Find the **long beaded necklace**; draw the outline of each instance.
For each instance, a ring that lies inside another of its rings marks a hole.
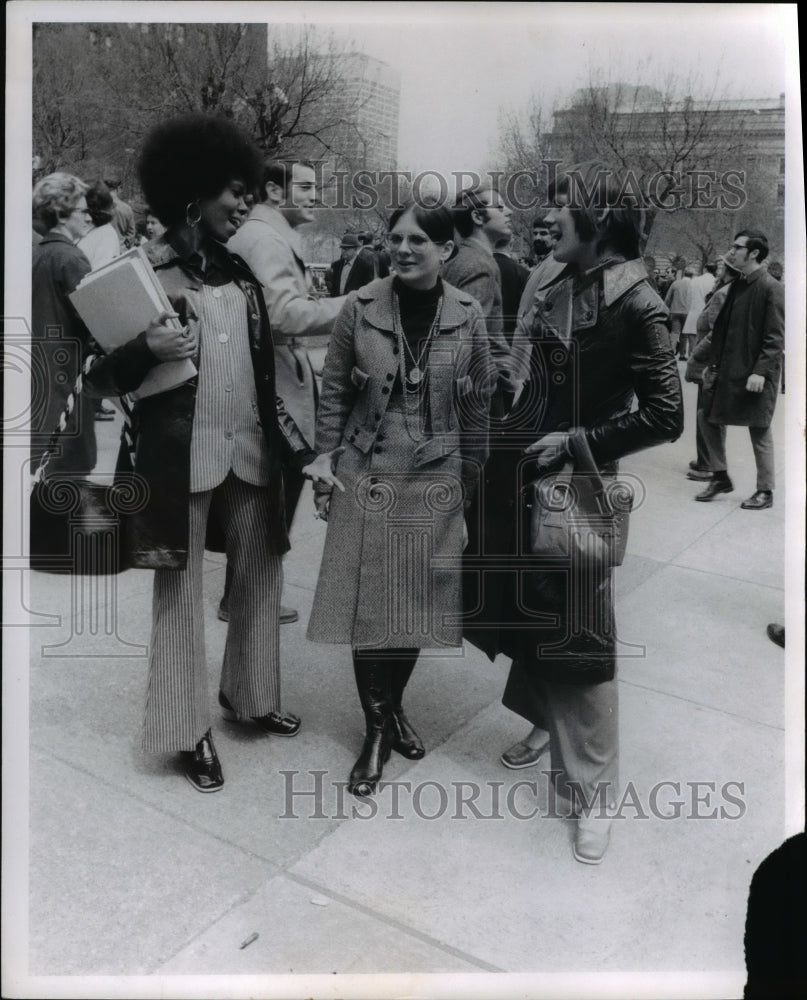
[[[443,299],[442,295],[438,301],[434,319],[417,358],[404,335],[400,312],[398,296],[394,295],[394,311],[393,318],[399,349],[402,385],[407,392],[416,392],[420,390],[421,384],[426,378],[425,361],[434,335],[439,326]],[[406,357],[411,360],[411,366],[407,372]]]
[[[407,430],[413,439],[418,440],[422,435],[413,436],[409,421],[409,414],[420,411],[423,405],[428,379],[428,373],[426,366],[428,352],[435,334],[439,327],[443,299],[442,294],[438,301],[434,319],[417,358],[404,335],[398,296],[393,294],[394,303],[393,314],[393,326],[397,341],[400,361],[400,375],[404,396]],[[407,357],[411,360],[411,367],[407,373]]]

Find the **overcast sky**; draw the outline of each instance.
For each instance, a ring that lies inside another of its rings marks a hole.
[[[208,3],[82,2],[14,4],[36,10],[35,20],[271,21],[278,23],[308,22],[321,25],[399,70],[402,84],[398,164],[404,169],[447,171],[490,167],[496,146],[501,109],[522,110],[533,92],[539,96],[547,112],[567,100],[572,91],[586,83],[593,69],[609,79],[660,85],[671,71],[683,81],[691,75],[693,96],[705,96],[717,86],[716,96],[773,97],[786,90],[797,100],[796,32],[787,26],[796,5],[560,3],[262,3]]]
[[[360,48],[400,70],[402,77],[399,157],[402,168],[445,170],[489,166],[491,145],[495,147],[499,114],[502,107],[522,108],[531,93],[538,94],[547,111],[588,80],[592,68],[610,78],[661,86],[670,72],[683,79],[692,75],[693,96],[705,96],[717,86],[717,97],[775,97],[786,89],[785,28],[782,12],[774,5],[676,4],[646,6],[637,4],[481,4],[391,5],[381,11],[368,4],[356,11],[341,7],[340,16],[352,22],[334,29],[352,38]]]

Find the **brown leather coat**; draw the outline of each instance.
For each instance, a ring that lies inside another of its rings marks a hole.
[[[548,432],[582,427],[601,474],[613,478],[619,458],[679,436],[683,429],[683,407],[680,380],[670,344],[667,308],[648,284],[642,261],[613,261],[577,284],[567,269],[534,289],[533,301],[520,318],[513,344],[515,368],[527,384],[513,412],[491,439],[491,456],[485,472],[484,504],[470,527],[475,560],[467,559],[465,636],[494,658],[500,651],[520,660],[525,667],[553,680],[594,683],[614,677],[616,642],[610,573],[573,582],[570,567],[541,568],[532,561],[529,536],[518,529],[526,524],[523,486],[537,475],[535,461],[523,455],[524,448]]]

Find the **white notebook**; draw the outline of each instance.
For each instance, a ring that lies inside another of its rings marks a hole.
[[[79,284],[69,297],[79,315],[98,344],[108,353],[128,342],[146,330],[150,322],[163,310],[174,311],[142,248],[136,247],[126,252],[109,263],[88,274]],[[196,367],[189,358],[176,361],[162,362],[151,369],[139,387],[130,395],[136,399],[167,391],[183,383],[196,374]],[[168,320],[169,324],[181,325],[178,320]]]

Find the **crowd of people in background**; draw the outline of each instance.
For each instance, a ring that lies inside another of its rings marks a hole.
[[[531,730],[500,759],[511,770],[535,766],[546,751],[578,822],[573,855],[584,864],[599,864],[607,848],[618,783],[618,711],[612,565],[586,574],[571,594],[557,572],[529,570],[527,599],[512,586],[530,554],[516,528],[518,507],[533,477],[584,459],[605,481],[616,477],[619,458],[678,438],[683,431],[682,375],[699,386],[692,463],[682,474],[707,486],[694,499],[710,502],[733,490],[725,458],[726,425],[748,426],[757,466],[756,492],[741,507],[759,512],[773,505],[774,478],[771,421],[782,383],[784,312],[782,284],[762,232],[739,231],[724,255],[701,266],[663,267],[644,254],[644,209],[613,168],[595,161],[576,167],[585,177],[607,172],[608,210],[577,203],[569,173],[558,174],[550,208],[533,218],[529,253],[513,253],[513,210],[494,186],[467,187],[448,206],[401,205],[384,234],[346,231],[326,276],[327,295],[318,294],[304,260],[299,227],[316,223],[315,168],[305,161],[263,161],[234,123],[199,114],[163,123],[148,136],[139,160],[139,181],[149,205],[136,211],[124,200],[117,175],[88,183],[63,172],[39,180],[33,191],[33,343],[50,381],[35,430],[54,424],[87,354],[93,354],[72,440],[53,468],[88,473],[97,459],[93,421],[107,418],[103,399],[125,397],[162,361],[192,358],[198,373],[193,382],[135,404],[133,422],[139,433],[134,468],[151,483],[150,500],[127,532],[128,564],[156,570],[143,750],[180,753],[186,777],[199,792],[215,792],[224,784],[209,718],[201,592],[204,547],[226,550],[228,570],[218,616],[229,623],[218,700],[224,718],[267,735],[294,737],[302,720],[281,707],[279,626],[300,616],[282,605],[283,557],[306,478],[313,483],[316,514],[329,524],[308,636],[312,641],[350,644],[366,736],[348,783],[356,796],[375,792],[392,749],[416,761],[426,750],[402,706],[403,692],[422,651],[474,643],[492,658],[502,651],[512,660],[504,703],[529,721]],[[172,305],[133,341],[103,356],[72,309],[68,296],[87,273],[141,245]],[[432,518],[430,553],[448,566],[429,587],[425,548],[405,532],[389,550],[389,504],[398,504],[410,520]],[[497,578],[483,596],[468,597],[462,561],[494,555]],[[324,370],[317,379],[305,340],[330,336]],[[462,607],[477,609],[462,629]],[[53,329],[71,346],[65,355]]]

